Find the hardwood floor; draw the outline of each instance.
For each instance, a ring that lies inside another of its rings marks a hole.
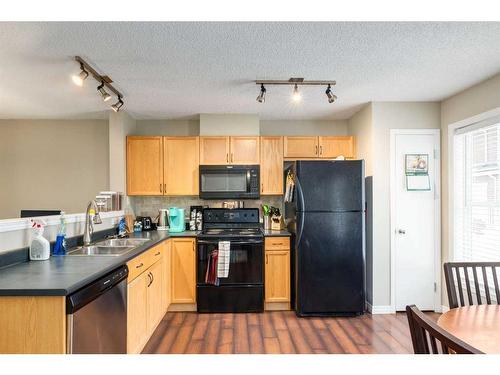
[[[204,314],[175,312],[167,313],[144,349],[143,353],[179,354],[183,353],[202,354],[228,353],[277,354],[298,354],[357,353],[412,353],[411,341],[405,313],[386,315],[374,315],[366,314],[360,317],[344,318],[298,318],[293,311],[277,311],[258,314]],[[429,313],[432,318],[437,320],[439,314]]]

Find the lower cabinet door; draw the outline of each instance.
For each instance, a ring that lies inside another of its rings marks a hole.
[[[164,290],[163,294],[164,298],[164,310],[166,313],[171,302],[171,285],[172,287],[171,280],[171,255],[172,251],[171,240],[167,240],[165,243],[165,249],[163,258],[164,270],[164,277],[163,282]]]
[[[290,250],[273,250],[271,251],[265,251],[265,302],[290,302]]]
[[[149,277],[149,281],[147,285],[147,303],[148,307],[147,312],[147,328],[148,334],[152,334],[152,333],[164,315],[164,298],[163,293],[164,289],[163,278],[163,260],[159,260],[146,271],[147,276]]]
[[[171,303],[193,304],[196,303],[196,268],[195,264],[196,260],[195,247],[195,239],[191,238],[174,238],[172,241],[172,292]]]
[[[140,352],[149,338],[147,326],[148,314],[147,310],[148,300],[148,288],[149,278],[146,271],[128,284],[127,322],[127,352],[135,354]]]

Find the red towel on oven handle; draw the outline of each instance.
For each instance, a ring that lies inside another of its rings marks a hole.
[[[210,284],[218,286],[219,284],[217,276],[218,251],[218,249],[214,249],[209,255],[207,262],[207,270],[205,278],[205,283]]]

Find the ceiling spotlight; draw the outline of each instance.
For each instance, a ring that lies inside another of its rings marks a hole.
[[[115,112],[118,112],[120,109],[124,104],[124,101],[123,103],[122,99],[120,95],[118,98],[118,100],[115,104],[111,105],[111,109]]]
[[[297,84],[295,84],[294,87],[292,98],[294,102],[298,102],[301,101],[301,97],[302,99],[300,92],[299,92]]]
[[[261,84],[261,89],[259,94],[257,98],[256,97],[257,102],[262,103],[266,102],[265,101],[265,98],[266,90],[263,84]]]
[[[332,93],[331,90],[331,86],[329,83],[327,89],[325,92],[327,96],[329,104],[330,103],[332,103],[336,101],[337,100],[337,96]]]
[[[111,99],[111,95],[109,93],[108,94],[104,88],[104,83],[102,80],[101,85],[98,86],[97,89],[99,92],[104,102],[108,101]]]
[[[76,85],[81,86],[82,86],[84,81],[89,75],[89,74],[85,69],[84,65],[81,63],[80,62],[80,66],[81,72],[77,75],[73,75],[72,78],[73,81]]]

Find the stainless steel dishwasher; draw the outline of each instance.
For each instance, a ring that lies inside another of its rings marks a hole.
[[[127,345],[127,282],[128,270],[127,266],[123,266],[67,297],[66,301],[67,319],[67,353],[72,354],[117,353],[115,354],[126,353]]]

